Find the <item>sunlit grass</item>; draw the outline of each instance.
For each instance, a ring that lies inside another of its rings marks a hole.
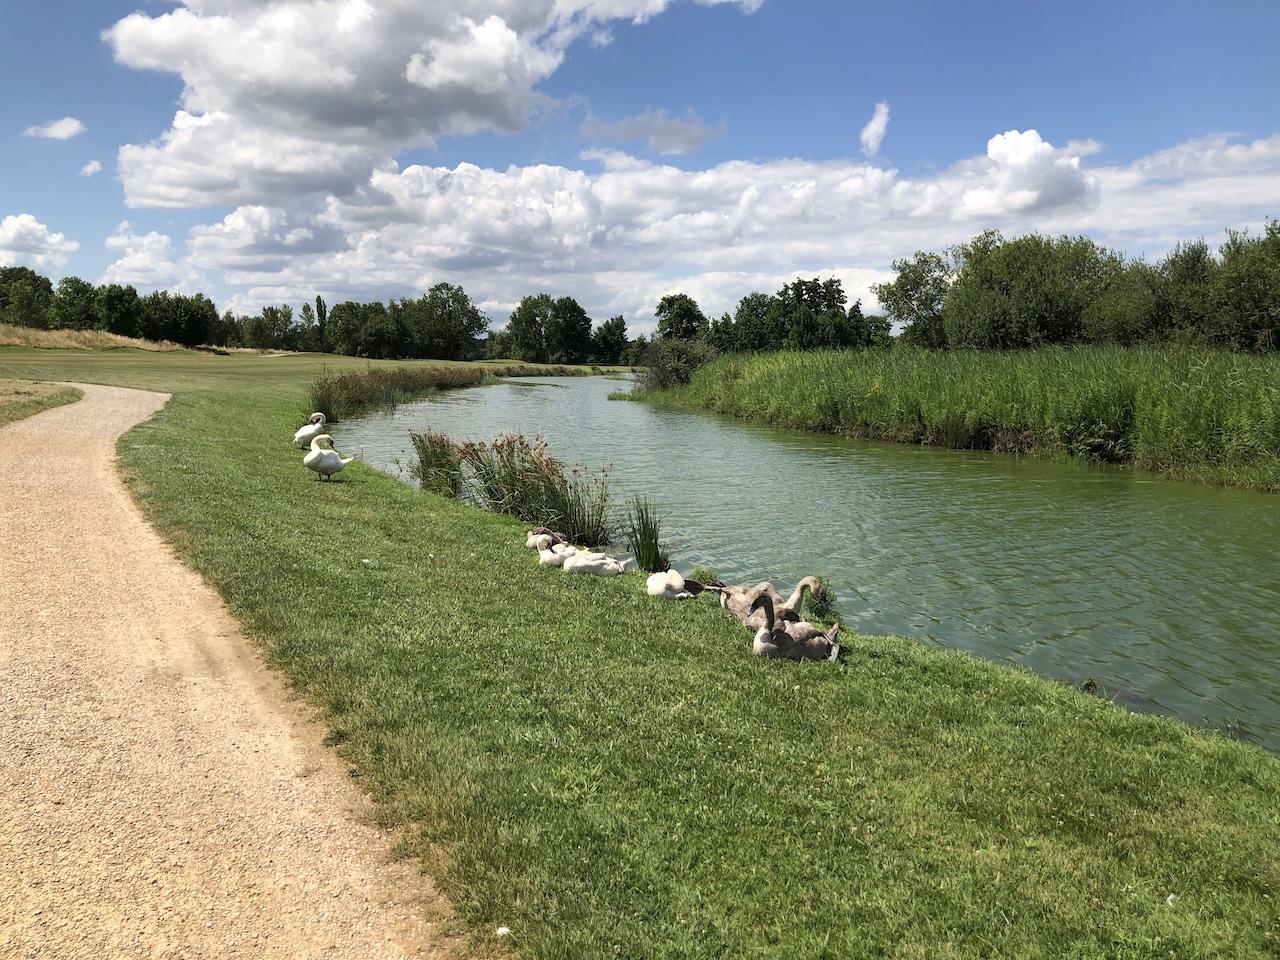
[[[20,380],[0,379],[0,427],[51,408],[75,401],[81,396],[81,390],[61,385]]]

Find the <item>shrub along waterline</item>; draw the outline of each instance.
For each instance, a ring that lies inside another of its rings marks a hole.
[[[1203,350],[1078,347],[1019,352],[929,352],[906,349],[864,352],[788,352],[719,358],[696,372],[687,387],[640,395],[780,426],[858,437],[1025,454],[1064,455],[1152,470],[1171,476],[1274,491],[1280,490],[1280,358]]]
[[[450,365],[423,365],[385,366],[321,375],[311,386],[306,404],[310,410],[324,413],[332,423],[352,418],[380,408],[390,409],[401,403],[426,396],[437,391],[478,386],[502,377],[591,375],[592,370],[559,366],[454,364]]]
[[[575,543],[597,547],[611,542],[616,527],[611,508],[611,496],[606,475],[588,476],[577,468],[570,469],[550,454],[541,438],[530,439],[517,435],[502,435],[490,443],[456,442],[436,431],[412,432],[410,436],[417,458],[409,471],[425,490],[464,499],[488,511],[510,515],[530,523],[553,528]]]

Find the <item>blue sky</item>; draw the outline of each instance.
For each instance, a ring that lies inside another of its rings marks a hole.
[[[1138,254],[1158,255],[1175,240],[1280,216],[1280,114],[1274,51],[1280,47],[1280,8],[1273,2],[1007,3],[629,0],[466,0],[444,6],[404,0],[190,0],[186,3],[53,2],[5,4],[0,13],[0,223],[0,262],[28,263],[50,274],[204,290],[237,309],[304,299],[405,295],[439,280],[459,281],[498,319],[526,292],[575,294],[598,319],[620,312],[640,331],[662,293],[686,288],[716,312],[793,274],[834,274],[865,299],[894,256],[958,241],[983,228],[1086,232]],[[867,156],[858,137],[879,102],[888,105],[888,122],[879,151]],[[66,116],[81,120],[85,132],[62,140],[23,133]],[[194,119],[170,132],[179,109]],[[95,159],[102,172],[79,175]]]

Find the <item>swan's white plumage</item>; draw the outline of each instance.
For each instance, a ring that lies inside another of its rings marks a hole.
[[[309,469],[324,477],[330,477],[344,469],[355,458],[343,458],[335,449],[323,447],[322,442],[327,441],[332,442],[332,438],[325,433],[312,439],[310,445],[310,451],[304,458],[303,465]]]
[[[690,599],[695,595],[685,589],[685,581],[681,574],[674,570],[651,574],[647,579],[646,586],[648,595],[661,598],[679,600]]]
[[[309,446],[312,440],[324,434],[326,419],[323,413],[317,412],[312,414],[307,423],[295,432],[294,441],[298,446],[305,449]]]
[[[617,560],[601,553],[578,552],[564,560],[563,567],[566,572],[602,576],[615,576],[625,572],[629,562]]]

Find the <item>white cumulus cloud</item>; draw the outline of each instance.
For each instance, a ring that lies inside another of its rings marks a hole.
[[[96,160],[92,160],[84,165],[79,172],[79,176],[84,177],[91,177],[102,171],[103,167],[101,163]]]
[[[183,262],[176,256],[171,238],[156,231],[140,234],[125,220],[117,227],[116,232],[105,241],[106,249],[117,253],[117,259],[110,264],[98,282],[104,284],[132,285],[144,289],[158,289],[195,290],[197,278],[195,270],[189,262]]]
[[[78,242],[66,238],[63,234],[54,232],[30,214],[7,215],[0,222],[0,267],[23,266],[38,270],[62,267],[79,247]]]
[[[82,134],[87,128],[83,122],[73,117],[65,117],[46,124],[28,127],[24,132],[24,136],[28,137],[67,140]]]
[[[869,158],[877,156],[887,131],[890,115],[890,108],[887,102],[882,101],[877,104],[870,120],[865,124],[860,133],[860,141],[863,153]]]
[[[1084,232],[1134,253],[1161,254],[1179,238],[1219,235],[1223,227],[1255,224],[1280,206],[1280,135],[1253,142],[1208,137],[1121,166],[1088,166],[1100,147],[1090,140],[1058,147],[1030,129],[992,136],[985,153],[926,176],[910,176],[863,161],[732,161],[692,171],[604,149],[587,155],[586,169],[540,164],[489,169],[474,165],[381,167],[358,190],[301,205],[243,205],[219,221],[193,230],[190,245],[194,266],[218,269],[242,306],[315,297],[371,299],[415,293],[440,280],[460,283],[499,320],[523,295],[540,291],[574,295],[598,320],[621,312],[637,332],[653,328],[653,309],[662,295],[681,288],[695,296],[710,315],[731,309],[751,289],[771,291],[795,276],[839,276],[851,296],[875,308],[869,285],[887,277],[891,260],[919,249],[941,249],[991,227],[1006,231]]]
[[[660,13],[675,0],[459,0],[449,4],[404,0],[187,0],[162,14],[132,13],[103,33],[119,62],[132,67],[177,73],[183,81],[182,104],[169,129],[150,142],[121,147],[118,164],[128,205],[188,207],[273,203],[348,192],[402,150],[431,145],[437,137],[489,130],[512,132],[523,128],[534,113],[551,102],[536,87],[558,68],[570,43],[598,34],[616,20],[642,21]],[[759,7],[757,0],[724,0],[749,11]]]

